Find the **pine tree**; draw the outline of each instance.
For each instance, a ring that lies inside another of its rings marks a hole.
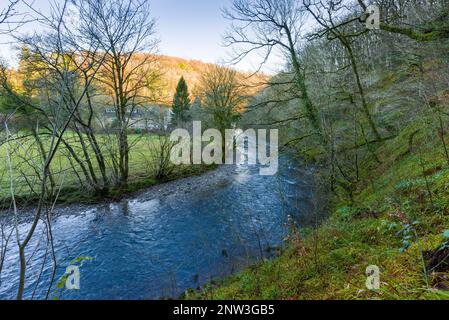
[[[190,120],[190,115],[189,110],[190,112],[191,101],[189,95],[187,83],[182,76],[178,83],[174,97],[173,101],[172,110],[173,117],[172,122],[173,125],[180,125]]]

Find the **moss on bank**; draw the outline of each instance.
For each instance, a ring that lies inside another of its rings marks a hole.
[[[431,299],[449,298],[449,294],[442,289],[449,289],[449,277],[447,272],[438,273],[430,269],[429,259],[438,249],[447,247],[449,232],[444,233],[449,227],[449,167],[442,148],[441,142],[433,128],[424,120],[411,124],[400,132],[398,136],[377,146],[376,152],[382,163],[377,163],[367,158],[361,167],[364,179],[359,183],[353,204],[349,204],[344,200],[335,200],[330,217],[318,229],[316,234],[312,229],[301,230],[301,240],[286,244],[286,250],[276,259],[263,262],[225,279],[214,285],[208,285],[199,292],[190,290],[184,297],[190,299]],[[371,291],[366,289],[366,268],[370,265],[378,265],[381,271],[381,290]],[[413,134],[413,148],[410,147],[410,138]]]

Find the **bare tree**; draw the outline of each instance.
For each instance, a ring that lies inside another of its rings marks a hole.
[[[384,31],[390,33],[405,36],[416,41],[423,42],[439,40],[443,40],[448,38],[449,25],[448,21],[449,13],[449,7],[447,1],[443,0],[431,1],[407,0],[341,0],[333,2],[337,5],[352,9],[351,15],[348,15],[344,21],[340,21],[336,28],[356,22],[365,25],[373,12],[368,12],[369,5],[376,5],[381,11],[381,19],[379,24],[379,28]]]
[[[321,28],[316,35],[318,37],[326,36],[328,40],[339,40],[340,42],[346,50],[347,56],[352,69],[360,98],[362,107],[362,111],[365,116],[374,135],[377,141],[381,139],[381,138],[376,125],[370,112],[358,65],[352,44],[354,39],[361,35],[365,30],[358,30],[353,28],[349,31],[344,27],[348,25],[340,25],[340,28],[336,27],[341,14],[347,14],[348,9],[346,5],[340,1],[329,0],[327,1],[316,1],[304,0],[304,5],[314,18]]]
[[[103,86],[111,104],[115,111],[118,124],[117,133],[119,155],[117,162],[119,175],[119,182],[122,187],[126,187],[129,175],[129,160],[130,144],[128,136],[128,131],[133,113],[140,107],[151,101],[150,91],[159,74],[155,65],[155,53],[158,42],[155,36],[155,21],[150,15],[149,0],[86,0],[81,2],[84,9],[80,12],[84,20],[90,21],[89,27],[85,31],[95,44],[107,52],[106,58],[102,65],[101,71],[95,79]]]
[[[225,45],[236,47],[234,62],[239,62],[252,53],[262,52],[263,56],[262,64],[266,63],[277,48],[281,51],[291,65],[293,76],[292,82],[305,109],[306,116],[315,134],[319,135],[324,143],[325,138],[323,134],[319,113],[309,95],[306,83],[305,69],[301,62],[299,53],[305,22],[305,11],[299,1],[291,0],[233,0],[231,9],[224,11],[224,16],[234,22],[230,33],[225,36]]]
[[[224,140],[226,129],[231,129],[240,117],[247,100],[244,87],[235,70],[222,66],[211,66],[202,76],[199,90],[201,93],[203,110],[211,116],[214,127],[220,131]],[[223,139],[222,143],[223,149],[223,158],[225,155],[225,144]]]
[[[170,140],[170,127],[167,120],[167,112],[163,106],[159,108],[153,108],[150,112],[149,110],[150,115],[148,120],[153,128],[158,128],[156,134],[146,135],[145,134],[144,141],[148,147],[149,152],[141,156],[146,158],[148,167],[148,172],[151,172],[159,181],[168,178],[173,173],[175,166],[171,161],[171,153],[173,148],[177,143]]]
[[[38,229],[39,224],[44,220],[47,227],[48,242],[52,245],[51,220],[55,198],[57,198],[62,187],[62,181],[58,192],[54,193],[48,187],[48,182],[52,174],[51,169],[60,148],[63,143],[64,137],[79,107],[85,98],[101,64],[93,63],[105,55],[107,51],[98,52],[99,47],[82,47],[78,45],[78,39],[80,29],[75,29],[67,24],[66,17],[69,0],[53,4],[51,14],[47,16],[35,11],[45,31],[43,33],[25,37],[16,36],[16,38],[30,48],[30,52],[34,55],[40,85],[39,89],[40,95],[27,100],[10,82],[6,68],[2,69],[1,76],[3,92],[11,99],[15,101],[19,108],[25,106],[36,111],[47,120],[42,125],[48,145],[43,152],[43,161],[36,161],[21,141],[14,136],[8,124],[17,110],[12,111],[4,121],[7,147],[7,160],[9,171],[11,206],[14,218],[14,227],[19,254],[20,278],[17,299],[21,300],[24,296],[27,267],[27,249]],[[20,208],[16,196],[17,187],[15,181],[13,154],[14,150],[22,150],[24,156],[38,173],[38,181],[34,183],[29,182],[32,192],[38,196],[37,205],[33,212],[33,219],[28,229],[19,228],[20,214]],[[89,75],[74,88],[73,84],[76,75],[80,70],[80,66],[84,66],[84,71]],[[53,253],[53,277],[56,269],[56,258]],[[40,128],[35,130],[40,133]]]
[[[0,6],[0,35],[3,34],[9,33],[16,27],[17,23],[16,21],[14,22],[10,21],[10,20],[18,15],[18,14],[15,9],[20,1],[21,0],[8,0],[8,1],[5,6]],[[4,25],[6,25],[6,29],[4,29]]]
[[[376,4],[381,8],[383,15],[379,25],[380,29],[387,32],[406,36],[411,39],[422,42],[447,39],[449,36],[449,4],[446,0],[438,1],[399,0],[387,1],[383,0],[377,1],[371,1],[357,0],[358,5],[362,10],[360,16],[355,18],[364,24],[369,17],[368,8],[368,4]]]
[[[230,128],[233,122],[234,123],[239,112],[243,110],[245,99],[247,99],[242,81],[238,76],[237,71],[227,67],[216,65],[218,66],[212,66],[202,75],[200,89],[203,100],[202,104],[204,108],[208,108],[210,113],[214,116],[214,120],[219,127]]]
[[[98,116],[99,108],[94,105],[99,101],[94,100],[99,93],[98,87],[93,83],[87,92],[85,98],[74,115],[70,128],[74,135],[72,141],[62,140],[69,154],[80,168],[85,181],[96,193],[101,194],[107,193],[110,185],[110,181],[107,170],[107,154],[101,144],[103,138],[96,135],[98,131],[94,128],[101,119]],[[88,80],[90,76],[89,71],[84,64],[78,66],[79,71],[76,75],[76,80],[74,83],[74,90],[78,90],[78,83]],[[96,57],[92,57],[92,62],[101,68],[100,61],[96,61]],[[80,146],[81,151],[79,155],[73,146]],[[82,178],[79,183],[83,183]],[[99,171],[98,175],[96,167]],[[73,168],[76,171],[75,165]]]

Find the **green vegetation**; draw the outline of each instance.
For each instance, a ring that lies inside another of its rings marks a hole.
[[[281,254],[273,260],[262,262],[224,280],[208,285],[200,292],[188,291],[185,297],[189,299],[415,299],[448,299],[449,283],[446,276],[449,269],[447,245],[449,234],[449,174],[448,161],[434,114],[427,109],[414,118],[407,118],[407,124],[391,137],[375,144],[369,152],[366,145],[360,143],[359,181],[350,190],[337,186],[329,205],[329,218],[316,228],[311,227],[294,229]],[[386,99],[394,102],[414,80],[407,72],[386,73],[370,89],[370,93],[395,92]],[[327,184],[329,177],[325,166],[320,166],[323,156],[310,143],[304,142],[300,150],[309,150],[308,158],[321,168],[317,183]],[[381,288],[370,292],[365,286],[367,278],[366,268],[371,265],[379,266],[381,273]],[[399,108],[386,120],[399,119],[404,122],[403,109]],[[427,62],[427,73],[433,73],[439,63]],[[448,102],[442,90],[435,100]],[[335,130],[344,131],[345,123],[340,121]],[[342,145],[343,150],[351,145]],[[285,139],[290,140],[287,133]]]
[[[189,113],[191,105],[190,97],[187,84],[184,78],[185,77],[181,77],[177,86],[173,101],[172,110],[172,116],[173,114],[172,122],[175,126],[187,122],[189,119]]]
[[[448,81],[448,42],[441,36],[436,42],[409,35],[405,30],[418,30],[419,18],[410,13],[409,27],[399,18],[395,21],[396,27],[386,28],[384,23],[375,35],[359,24],[363,19],[350,20],[354,17],[342,14],[345,3],[333,1],[315,3],[303,2],[306,10],[318,25],[306,35],[307,43],[296,53],[291,40],[305,37],[299,32],[302,21],[296,13],[301,11],[297,2],[283,1],[234,0],[226,15],[237,24],[228,38],[229,45],[245,43],[246,47],[239,52],[242,57],[256,50],[263,44],[265,48],[279,47],[290,58],[286,70],[273,77],[265,90],[254,99],[254,110],[243,117],[243,123],[267,125],[280,129],[282,144],[317,169],[316,184],[315,215],[319,218],[322,211],[328,212],[328,218],[313,226],[294,227],[281,252],[275,259],[261,262],[233,276],[205,286],[202,290],[185,292],[186,299],[282,299],[291,300],[314,299],[448,299],[449,222]],[[367,267],[375,265],[380,269],[380,290],[367,290]],[[429,24],[448,14],[447,4],[440,2],[441,6],[427,6]],[[320,121],[320,128],[310,120],[310,107],[313,103]],[[412,2],[413,10],[420,6],[417,2]],[[363,0],[354,5],[365,6]]]
[[[156,135],[144,134],[138,135],[128,135],[132,146],[130,157],[130,176],[129,183],[126,188],[109,188],[106,193],[97,193],[85,185],[86,181],[80,178],[78,174],[80,168],[72,162],[69,155],[64,148],[59,149],[51,166],[51,173],[63,180],[58,182],[59,189],[58,203],[71,203],[80,202],[89,203],[107,200],[116,199],[125,194],[134,192],[147,187],[175,179],[199,174],[213,168],[206,166],[177,166],[166,176],[158,177],[158,162],[164,139]],[[39,179],[39,169],[30,164],[28,158],[39,159],[39,149],[34,138],[22,139],[21,145],[10,151],[15,194],[16,200],[21,199],[23,203],[32,203],[38,200],[38,195],[34,193],[33,187]],[[9,169],[7,157],[8,144],[2,144],[0,148],[0,173],[0,204],[9,205],[11,198]],[[77,150],[81,149],[80,143],[73,132],[66,132],[65,137],[66,141],[71,141],[73,148]],[[107,146],[111,137],[98,135],[101,146]],[[46,150],[50,143],[48,139],[43,138],[43,145]],[[95,166],[94,171],[99,174],[99,168]],[[20,136],[26,136],[26,132],[22,132]],[[93,157],[93,151],[90,156]]]
[[[416,141],[418,154],[422,154],[422,159],[418,159],[416,154],[402,155],[408,146],[409,133],[417,128],[411,127],[403,130],[399,136],[378,149],[378,154],[385,162],[374,170],[364,173],[374,178],[370,184],[361,184],[353,206],[343,202],[335,203],[331,216],[317,229],[318,241],[313,229],[301,229],[301,236],[288,243],[288,248],[275,260],[259,264],[221,282],[218,286],[210,285],[201,293],[189,292],[187,298],[226,299],[402,299],[448,298],[444,291],[436,291],[435,288],[449,288],[444,274],[427,270],[427,276],[423,273],[422,250],[426,259],[425,267],[428,267],[428,257],[445,243],[444,231],[449,229],[449,170],[437,144],[429,143],[424,133]],[[365,285],[366,277],[365,270],[370,265],[378,265],[381,270],[381,289],[377,291],[367,291]],[[416,233],[404,238],[400,232],[409,227]],[[426,181],[431,185],[432,201],[426,191]],[[419,164],[422,160],[426,168],[424,172]]]
[[[177,126],[193,130],[189,123],[192,119],[204,121],[203,128],[216,128],[222,133],[237,126],[253,128],[280,129],[280,146],[316,169],[313,226],[290,226],[290,233],[277,258],[260,263],[199,291],[187,291],[187,299],[449,299],[449,74],[448,1],[355,1],[233,0],[223,14],[231,23],[223,44],[231,50],[235,64],[249,57],[261,57],[259,70],[275,56],[284,60],[278,66],[283,69],[269,79],[262,74],[243,74],[229,67],[158,56],[158,38],[149,0],[85,0],[70,2],[77,14],[77,24],[68,24],[66,6],[51,6],[49,16],[39,10],[32,10],[42,28],[30,36],[21,35],[16,28],[0,29],[0,33],[10,33],[21,51],[17,70],[0,63],[0,206],[13,217],[20,269],[17,300],[24,298],[31,244],[42,221],[51,229],[51,214],[56,202],[88,202],[113,199],[157,183],[202,172],[213,167],[199,166],[174,166],[170,159],[174,143],[169,132]],[[366,288],[367,266],[380,267],[381,287],[375,291]],[[373,3],[379,6],[378,31],[366,23],[376,15],[365,11]],[[11,1],[6,10],[0,10],[0,26],[12,18],[16,1]],[[19,221],[32,205],[32,223],[21,228]],[[2,245],[7,242],[3,233],[0,254],[8,252]],[[159,104],[168,105],[173,96],[172,111]],[[53,242],[52,234],[47,232],[48,243]],[[324,212],[329,216],[321,221]]]

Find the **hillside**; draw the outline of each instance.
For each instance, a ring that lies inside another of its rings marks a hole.
[[[359,172],[360,179],[352,191],[352,200],[339,191],[330,203],[329,216],[317,229],[310,227],[301,229],[287,241],[285,249],[275,260],[262,262],[217,284],[207,286],[201,293],[189,292],[187,298],[214,299],[283,299],[287,300],[336,299],[447,299],[449,265],[447,261],[449,237],[449,169],[445,144],[448,124],[446,120],[441,123],[446,129],[439,130],[439,118],[423,105],[415,95],[416,78],[408,66],[403,65],[390,72],[382,70],[368,89],[372,97],[376,99],[376,107],[386,110],[383,120],[386,124],[396,124],[396,132],[383,141],[372,146],[370,153],[375,154],[375,158],[360,153]],[[421,77],[423,86],[430,86],[446,74],[447,62],[428,59],[424,64]],[[367,267],[371,265],[379,266],[381,286],[379,290],[366,290]],[[433,95],[427,98],[446,108],[449,104],[447,87],[436,87]],[[344,124],[340,122],[335,129],[341,132],[345,130]],[[308,150],[314,151],[313,144],[306,143]],[[322,177],[317,175],[317,184],[323,183]],[[320,162],[314,153],[314,166]]]
[[[144,89],[143,95],[150,95],[155,97],[161,104],[171,105],[172,101],[179,79],[184,76],[193,100],[197,96],[202,75],[209,69],[215,65],[211,63],[206,63],[199,60],[189,60],[177,57],[161,55],[154,55],[148,56],[137,52],[132,60],[131,65],[138,65],[145,58],[148,62],[140,67],[156,74],[157,82],[156,87],[150,90]],[[256,94],[259,90],[268,80],[271,76],[261,73],[253,74],[237,71],[237,75],[245,85],[253,86],[247,90],[252,94]],[[24,75],[22,74],[26,69],[27,63],[21,61],[18,68],[8,69],[8,75],[14,86],[21,87],[24,80]]]
[[[200,82],[202,73],[206,71],[210,67],[214,65],[197,60],[188,60],[176,57],[166,56],[157,56],[157,62],[160,68],[163,86],[164,86],[163,96],[167,98],[172,98],[179,80],[182,75],[185,79],[191,92],[194,92]]]
[[[157,64],[161,73],[161,85],[162,89],[161,93],[163,101],[167,104],[171,104],[176,87],[180,78],[184,77],[189,87],[192,96],[196,96],[198,93],[198,87],[200,83],[202,75],[211,67],[215,65],[213,64],[203,62],[199,60],[189,60],[181,58],[161,55],[156,57]],[[269,76],[261,73],[260,74],[252,75],[248,73],[238,72],[239,77],[246,79],[244,83],[257,85],[266,82]]]

